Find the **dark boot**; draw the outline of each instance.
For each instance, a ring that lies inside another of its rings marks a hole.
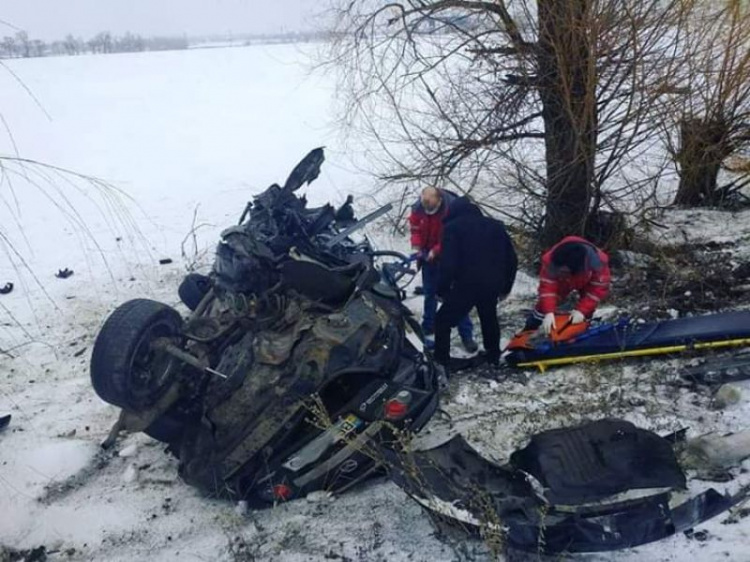
[[[478,345],[472,337],[462,338],[462,344],[464,349],[469,353],[476,353],[478,350]]]

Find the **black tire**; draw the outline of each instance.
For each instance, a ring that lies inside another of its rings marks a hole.
[[[192,311],[194,311],[212,287],[212,280],[207,276],[195,273],[191,273],[185,277],[179,287],[178,292],[181,301]]]
[[[161,303],[145,299],[135,299],[122,304],[107,318],[94,343],[90,369],[92,384],[96,392],[104,401],[130,411],[142,411],[154,405],[164,394],[171,384],[178,370],[179,362],[165,353],[152,350],[150,344],[155,338],[166,337],[173,338],[176,344],[180,338],[182,319],[175,309]]]
[[[144,431],[145,434],[161,442],[169,444],[178,443],[181,439],[185,429],[185,424],[183,423],[173,415],[167,413],[154,420]]]

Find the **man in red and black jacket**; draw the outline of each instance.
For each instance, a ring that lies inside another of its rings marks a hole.
[[[442,250],[443,220],[449,212],[450,206],[457,196],[447,191],[428,186],[421,192],[420,199],[413,205],[409,219],[412,251],[417,254],[418,264],[421,268],[424,294],[424,308],[422,326],[425,336],[433,336],[435,331],[435,319],[437,308],[437,291],[439,283],[439,270],[438,266]],[[479,348],[473,338],[473,325],[467,314],[458,323],[458,329],[464,348],[473,353]]]
[[[579,298],[570,317],[571,324],[579,324],[592,316],[599,304],[608,294],[611,280],[607,254],[585,239],[569,235],[543,254],[538,292],[538,300],[534,311],[527,319],[524,330],[536,330],[541,326],[544,333],[549,335],[555,327],[555,312],[557,307],[571,292],[576,291]]]

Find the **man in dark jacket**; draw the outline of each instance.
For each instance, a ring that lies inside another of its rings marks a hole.
[[[443,303],[436,316],[435,361],[447,366],[450,354],[450,329],[475,306],[478,312],[487,359],[492,365],[498,365],[500,356],[500,331],[497,316],[497,302],[507,297],[514,283],[517,269],[517,258],[515,250],[502,222],[482,215],[481,210],[465,196],[455,200],[444,220],[444,224],[438,293],[443,299]]]

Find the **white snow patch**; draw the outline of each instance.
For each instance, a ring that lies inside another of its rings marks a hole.
[[[128,457],[132,457],[136,455],[138,451],[138,445],[134,443],[122,449],[118,452],[118,456],[126,458]]]
[[[67,441],[44,441],[37,443],[31,448],[25,448],[16,454],[5,457],[2,470],[6,493],[0,496],[0,511],[3,507],[3,501],[19,497],[36,497],[43,491],[44,487],[53,484],[73,475],[87,465],[91,460],[96,452],[96,447],[93,443],[79,440]]]
[[[137,467],[133,464],[129,464],[126,468],[122,476],[122,480],[127,484],[132,484],[138,480],[139,472]]]

